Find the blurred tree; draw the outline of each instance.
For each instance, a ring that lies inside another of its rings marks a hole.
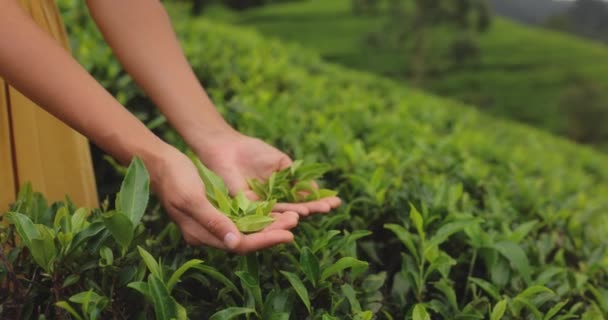
[[[373,39],[381,39],[390,45],[394,45],[404,51],[409,63],[409,74],[415,83],[422,85],[427,75],[445,68],[459,66],[479,61],[481,53],[478,43],[478,35],[488,29],[491,23],[491,13],[485,0],[388,0],[383,3],[371,0],[353,0],[353,8],[358,8],[354,11],[383,9],[387,11],[388,21],[382,31],[374,35]]]
[[[598,145],[608,143],[608,111],[608,93],[605,88],[593,81],[576,75],[570,77],[570,84],[564,91],[561,98],[561,110],[567,114],[566,135],[575,140],[583,143],[598,144]]]
[[[608,42],[608,2],[601,0],[577,0],[566,12],[552,16],[542,23],[544,26],[554,30],[572,33],[577,35],[604,42]]]
[[[378,13],[379,13],[380,0],[352,0],[352,9],[355,14],[364,15],[374,15]]]

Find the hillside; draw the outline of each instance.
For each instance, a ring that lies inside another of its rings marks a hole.
[[[575,120],[567,111],[582,107],[567,101],[566,93],[592,82],[599,88],[595,91],[608,92],[608,47],[559,33],[520,25],[497,17],[492,27],[481,39],[482,61],[478,67],[453,70],[430,79],[426,89],[443,96],[455,98],[477,106],[485,112],[525,122],[561,134],[569,134],[571,128],[586,120]],[[237,16],[218,9],[208,11],[208,16],[244,26],[250,26],[266,35],[302,45],[317,51],[328,61],[398,79],[402,78],[407,65],[407,58],[400,52],[373,48],[365,45],[363,37],[371,31],[378,30],[382,25],[382,17],[358,17],[351,15],[350,0],[335,0],[331,1],[314,0],[262,7]],[[608,110],[608,98],[604,98],[606,106]],[[608,115],[604,115],[604,121],[608,123]]]
[[[90,214],[102,220],[86,225],[87,210],[77,210],[71,205],[47,207],[32,194],[13,209],[60,230],[74,227],[69,234],[54,241],[55,232],[46,232],[41,253],[57,246],[59,254],[41,256],[54,262],[51,275],[43,272],[25,251],[14,250],[10,256],[19,271],[11,280],[24,287],[31,314],[54,311],[57,300],[94,318],[151,319],[156,311],[157,318],[202,319],[231,319],[246,313],[250,319],[489,319],[599,319],[608,314],[608,264],[605,258],[608,248],[608,156],[536,129],[487,116],[463,104],[429,94],[379,76],[330,64],[304,48],[266,39],[255,33],[202,19],[192,19],[170,6],[179,37],[195,72],[227,119],[241,131],[264,139],[299,159],[328,163],[331,167],[322,184],[338,191],[345,205],[329,215],[303,218],[296,231],[295,244],[241,257],[221,251],[186,246],[153,199],[142,224],[123,232],[109,232],[116,211]],[[92,26],[72,24],[70,32],[76,55],[83,65],[128,107],[148,123],[158,115],[149,100],[124,73]],[[183,144],[168,124],[156,120],[155,131],[169,142],[183,149]],[[27,231],[39,237],[25,238],[37,244],[43,227],[29,223]],[[81,14],[65,14],[68,22],[81,21]],[[0,291],[0,304],[12,298],[10,292]],[[1,268],[0,277],[12,269]],[[75,257],[89,257],[87,263]]]
[[[555,15],[565,13],[573,3],[571,1],[549,0],[537,0],[533,1],[523,0],[490,0],[489,2],[494,12],[501,16],[507,17],[517,21],[532,24],[538,24],[544,22],[546,19]]]

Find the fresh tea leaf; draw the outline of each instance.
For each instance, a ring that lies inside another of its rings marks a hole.
[[[285,271],[280,271],[287,279],[298,295],[304,304],[309,313],[312,315],[311,304],[306,286],[302,283],[301,279],[296,275],[292,273]]]
[[[229,307],[214,314],[208,319],[211,320],[227,320],[234,319],[242,315],[253,314],[251,313],[256,313],[255,309],[248,308],[234,307]]]
[[[139,224],[145,212],[148,203],[149,193],[149,175],[143,163],[139,158],[135,157],[128,168],[126,175],[121,185],[119,201],[121,204],[116,207],[129,218],[132,224],[132,229]]]

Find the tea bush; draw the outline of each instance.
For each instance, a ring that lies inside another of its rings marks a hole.
[[[4,285],[0,300],[4,316],[44,314],[48,318],[61,318],[72,312],[82,318],[156,318],[228,319],[232,318],[271,319],[603,319],[608,313],[608,239],[608,157],[530,128],[487,117],[459,104],[440,99],[381,78],[323,63],[314,53],[263,39],[254,33],[188,16],[181,10],[171,7],[178,33],[195,72],[227,119],[240,131],[266,140],[299,159],[331,165],[324,179],[325,186],[338,191],[345,204],[330,215],[304,219],[296,231],[295,243],[243,257],[211,249],[186,247],[180,239],[178,229],[160,212],[157,202],[152,199],[142,223],[122,217],[133,217],[120,205],[114,209],[106,204],[89,215],[67,203],[46,206],[41,197],[25,189],[9,216],[27,221],[36,243],[14,242],[13,234],[26,232],[12,225],[3,229],[3,244],[10,243],[14,248],[1,254],[0,275]],[[151,102],[135,87],[88,24],[71,30],[77,57],[101,82],[166,140],[185,149],[177,135],[151,107]],[[43,245],[54,248],[56,255],[39,255],[34,247]],[[99,227],[78,237],[74,224],[89,230],[95,224]],[[69,11],[66,18],[80,20],[83,12]],[[134,233],[111,231],[126,224]],[[66,246],[70,237],[86,240]],[[137,193],[146,196],[145,185]]]

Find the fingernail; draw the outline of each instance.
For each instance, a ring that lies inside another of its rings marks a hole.
[[[224,242],[226,246],[230,249],[234,249],[236,248],[238,244],[238,240],[237,236],[233,233],[229,233],[225,235]]]

